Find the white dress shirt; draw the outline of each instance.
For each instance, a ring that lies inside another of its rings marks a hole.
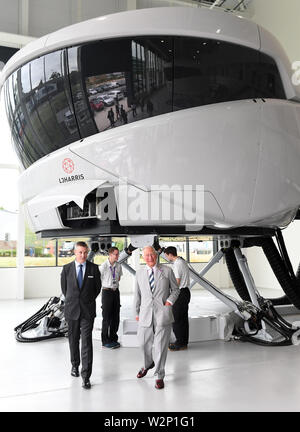
[[[117,289],[119,286],[119,281],[123,273],[121,264],[117,262],[112,265],[111,264],[108,258],[104,263],[101,264],[100,268],[102,287],[105,288]],[[114,284],[113,277],[113,273],[115,277],[115,282]]]
[[[173,262],[173,271],[175,275],[176,279],[180,279],[179,289],[187,287],[189,288],[190,284],[190,274],[188,266],[185,260],[180,257],[176,257],[178,258]]]
[[[76,274],[77,280],[78,278],[78,274],[80,269],[80,265],[82,265],[83,279],[84,279],[86,267],[86,261],[83,263],[78,263],[75,259]]]

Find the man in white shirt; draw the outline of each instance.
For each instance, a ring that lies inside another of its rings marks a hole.
[[[176,339],[175,343],[169,345],[169,350],[176,351],[187,349],[189,337],[189,332],[188,309],[191,295],[189,285],[190,287],[190,278],[188,265],[182,257],[177,256],[177,251],[176,247],[170,246],[164,250],[167,259],[173,263],[173,270],[180,289],[180,294],[173,308],[174,320],[173,329]]]
[[[137,270],[136,274],[135,295],[135,299],[136,319],[139,323],[138,332],[138,338],[143,351],[144,361],[144,365],[137,374],[137,378],[143,378],[147,373],[149,369],[155,368],[154,374],[157,378],[155,384],[155,388],[160,389],[164,388],[165,365],[172,326],[174,319],[172,311],[172,306],[176,301],[179,294],[178,286],[172,269],[157,263],[157,254],[153,247],[145,247],[143,250],[143,255],[146,265]]]
[[[100,267],[102,287],[102,329],[101,333],[102,347],[115,349],[120,347],[117,334],[120,320],[120,301],[119,282],[122,275],[122,266],[117,262],[119,258],[119,251],[117,247],[111,247],[108,251],[108,258]]]

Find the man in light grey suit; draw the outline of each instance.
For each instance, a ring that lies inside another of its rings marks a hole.
[[[137,374],[137,378],[142,378],[147,374],[148,370],[155,367],[155,371],[154,375],[157,376],[155,387],[160,390],[164,387],[165,365],[172,326],[174,319],[172,311],[172,307],[180,293],[177,282],[172,269],[167,266],[157,264],[157,254],[153,247],[145,247],[142,254],[147,265],[136,272],[135,298],[136,316],[136,320],[139,321],[138,336],[139,340],[144,356],[144,365]]]

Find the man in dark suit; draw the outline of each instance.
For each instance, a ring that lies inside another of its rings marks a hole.
[[[68,333],[72,368],[71,375],[77,377],[79,376],[80,353],[79,348],[80,334],[81,336],[81,359],[82,363],[81,374],[83,382],[83,387],[88,390],[91,386],[90,379],[92,368],[93,355],[92,334],[94,320],[96,313],[96,298],[99,294],[101,289],[101,281],[98,266],[87,260],[88,250],[87,244],[83,242],[77,242],[74,250],[75,256],[75,261],[65,265],[62,270],[61,277],[61,290],[65,297],[65,318],[68,324]]]

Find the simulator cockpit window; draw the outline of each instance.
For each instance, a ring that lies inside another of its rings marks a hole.
[[[216,40],[189,38],[175,38],[174,75],[174,95],[173,110],[177,110],[216,103],[257,98],[269,98],[284,99],[285,95],[276,64],[271,58],[253,49],[229,43]]]
[[[5,85],[5,94],[6,106],[16,149],[22,163],[25,168],[37,160],[55,150],[80,139],[136,121],[174,111],[216,103],[258,98],[268,98],[285,99],[284,89],[276,64],[273,59],[253,49],[226,42],[201,38],[161,36],[102,40],[53,52],[27,63],[9,77]]]
[[[103,131],[138,120],[172,111],[172,77],[173,55],[173,38],[153,37],[155,38],[147,38],[101,41],[96,43],[68,49],[69,67],[74,104],[80,105],[80,109],[75,106],[76,115],[83,136],[89,136],[91,130],[95,133]],[[83,104],[88,99],[89,110],[94,121],[92,125],[85,116],[79,114]]]
[[[6,83],[5,90],[6,105],[15,145],[16,151],[25,168],[37,160],[55,150],[80,139],[69,88],[69,83],[65,65],[65,52],[60,50],[34,60],[21,68],[9,77]]]

